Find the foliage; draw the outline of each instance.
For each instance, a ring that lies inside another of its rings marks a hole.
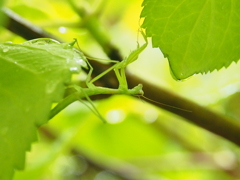
[[[197,73],[205,73],[220,69],[223,67],[228,67],[233,61],[237,62],[240,57],[240,45],[239,47],[240,36],[238,32],[240,31],[239,19],[240,15],[239,13],[240,3],[238,0],[231,1],[225,0],[201,1],[181,0],[175,1],[153,0],[144,0],[143,4],[144,8],[141,16],[146,18],[142,26],[147,29],[147,35],[153,38],[153,46],[161,49],[163,53],[168,59],[173,75],[177,79],[184,79]]]
[[[0,76],[1,80],[0,85],[1,89],[0,92],[1,100],[0,104],[1,116],[0,114],[1,139],[0,160],[7,163],[1,163],[0,167],[2,170],[0,175],[0,179],[9,179],[13,172],[13,166],[19,169],[23,168],[26,150],[30,150],[30,144],[36,140],[36,127],[47,122],[52,103],[61,100],[64,92],[64,83],[70,80],[71,69],[75,71],[80,68],[79,60],[81,60],[81,56],[73,50],[71,46],[62,45],[54,42],[53,44],[40,40],[36,41],[34,40],[23,44],[4,43],[0,45],[0,63],[1,67]]]
[[[179,120],[179,118],[133,98],[121,95],[108,98],[95,103],[96,107],[108,123],[103,123],[90,111],[82,104],[74,103],[39,129],[39,143],[33,144],[31,152],[27,154],[26,170],[15,172],[14,180],[29,179],[33,180],[48,179],[111,179],[180,179],[234,179],[240,176],[238,163],[240,159],[239,148],[227,141],[193,125]],[[14,169],[23,169],[25,150],[30,150],[30,143],[36,140],[36,127],[47,122],[52,102],[58,102],[63,98],[65,85],[69,82],[71,74],[76,70],[80,70],[81,55],[68,43],[60,44],[48,39],[28,41],[24,43],[17,44],[24,41],[21,37],[10,33],[3,27],[1,41],[12,41],[17,43],[1,43],[0,58],[0,116],[1,138],[0,142],[1,178],[6,180],[11,179]],[[140,2],[123,0],[119,4],[114,1],[65,1],[45,1],[35,0],[31,3],[27,0],[16,1],[12,0],[5,5],[32,22],[33,29],[39,26],[52,33],[57,38],[70,42],[74,38],[78,38],[81,49],[95,57],[102,57],[111,56],[118,57],[117,52],[113,44],[117,44],[126,56],[130,54],[129,49],[134,50],[136,46],[136,36],[132,36],[132,31],[126,28],[127,24],[136,31],[139,27]],[[201,104],[214,106],[215,110],[221,112],[220,117],[225,111],[230,112],[230,117],[238,117],[233,110],[239,104],[231,99],[224,101],[223,105],[233,108],[229,109],[223,107],[220,100],[225,96],[229,95],[229,86],[232,94],[240,88],[238,81],[239,77],[238,65],[230,67],[228,71],[194,77],[188,81],[181,84],[170,79],[165,61],[161,61],[160,55],[151,50],[146,53],[140,54],[139,60],[128,66],[131,73],[144,77],[147,81],[172,88],[181,95],[186,96]],[[174,7],[179,1],[169,2],[164,0],[165,5],[171,2],[171,6],[157,6],[155,1],[149,1],[145,0],[142,15],[146,17],[142,26],[146,28],[148,36],[153,36],[153,44],[160,48],[169,58],[171,67],[174,74],[178,79],[186,78],[194,73],[211,71],[226,65],[222,62],[211,62],[208,67],[201,62],[201,67],[190,59],[185,59],[187,68],[180,68],[171,64],[178,63],[173,57],[177,56],[176,52],[167,52],[171,46],[177,49],[178,56],[186,52],[198,59],[201,51],[191,51],[191,48],[185,49],[185,44],[171,44],[173,39],[164,33],[160,35],[159,28],[149,20],[151,13],[147,13],[152,6],[162,8],[161,15],[169,12],[167,7]],[[183,23],[180,30],[176,26],[166,28],[166,34],[175,31],[197,35],[201,30],[184,28],[189,23]],[[191,11],[196,12],[201,3],[186,10],[186,4],[182,3],[177,12],[185,15],[194,21],[194,17],[186,14]],[[79,76],[74,76],[71,82],[78,85],[85,81],[86,75],[81,71]],[[113,77],[110,75],[96,83],[105,84],[114,81]],[[216,30],[216,36],[226,27],[224,23],[220,24],[221,28]],[[160,90],[156,96],[170,96],[170,92],[162,95]],[[157,44],[160,36],[166,44]],[[177,103],[181,106],[180,98],[174,96]],[[145,86],[146,90],[155,88],[156,86]],[[130,19],[135,11],[137,15],[135,19]],[[191,37],[192,47],[197,46]],[[201,37],[210,35],[204,31]],[[222,52],[232,47],[227,43],[227,47]],[[215,57],[214,53],[205,59]],[[139,45],[143,44],[139,35]],[[222,39],[212,39],[212,43]],[[201,39],[201,43],[210,43],[206,41]],[[188,116],[192,112],[184,111]],[[228,3],[224,0],[215,2]],[[227,64],[234,60],[229,58]],[[171,112],[182,112],[176,109]],[[101,46],[103,50],[97,46],[96,42]],[[231,131],[230,127],[224,132]],[[65,91],[65,95],[72,92]],[[202,68],[199,72],[196,67]],[[239,122],[234,121],[237,127]]]

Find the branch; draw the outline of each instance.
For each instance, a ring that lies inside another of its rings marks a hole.
[[[43,30],[37,26],[34,25],[30,22],[26,20],[11,10],[6,8],[2,8],[4,9],[0,9],[5,15],[8,19],[6,19],[7,23],[6,24],[6,28],[12,32],[28,40],[38,38],[44,37],[48,37],[53,39],[57,39],[57,38]]]
[[[230,119],[212,111],[193,102],[183,98],[166,90],[162,88],[149,83],[131,74],[127,73],[128,82],[131,87],[135,86],[139,83],[142,83],[144,87],[145,96],[155,101],[159,102],[175,107],[191,111],[189,112],[173,108],[150,101],[148,102],[155,105],[168,111],[178,115],[184,118],[188,121],[194,124],[220,136],[240,146],[240,124],[237,120]],[[53,38],[49,34],[42,30],[40,32],[36,31],[37,27],[31,24],[31,29],[27,23],[23,23],[22,18],[15,19],[14,14],[8,13],[4,11],[12,22],[8,24],[7,28],[17,34],[22,36],[27,39],[31,39],[33,33],[38,37],[48,37]],[[104,86],[112,87],[116,87],[117,83],[115,78],[110,77],[111,81],[106,81],[101,80],[100,83]],[[94,69],[106,68],[106,66],[97,62],[92,63]],[[16,24],[20,24],[19,28],[15,29]],[[110,78],[106,74],[105,79]],[[111,51],[109,54],[113,54]],[[108,85],[104,84],[107,82]]]
[[[155,101],[163,103],[161,104],[147,100],[148,102],[168,111],[169,111],[184,118],[190,122],[198,126],[208,130],[211,132],[221,136],[238,145],[240,145],[240,125],[239,121],[229,118],[212,111],[205,107],[199,105],[191,101],[170,92],[164,89],[154,85],[148,82],[133,75],[128,75],[128,81],[131,86],[135,86],[136,82],[141,82],[143,85],[143,90],[146,97]],[[165,104],[170,105],[174,107],[178,107],[185,110],[189,110],[190,111],[185,111],[164,105]]]

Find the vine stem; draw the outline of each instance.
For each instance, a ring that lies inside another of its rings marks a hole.
[[[95,95],[104,94],[112,95],[113,94],[121,94],[134,95],[132,96],[139,95],[143,95],[142,86],[140,83],[139,85],[138,85],[131,89],[124,89],[118,88],[120,89],[114,89],[102,87],[97,87],[95,86],[91,88],[83,88],[79,87],[80,90],[70,94],[60,102],[51,110],[50,114],[49,119],[51,119],[55,116],[61,111],[69,105],[74,102],[83,98],[87,96],[91,96]]]

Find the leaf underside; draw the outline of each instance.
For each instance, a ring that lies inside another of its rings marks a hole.
[[[47,122],[52,103],[60,100],[63,96],[65,82],[69,81],[73,70],[80,70],[79,61],[81,57],[72,47],[59,44],[53,44],[43,43],[42,45],[29,43],[23,44],[4,43],[0,45],[0,95],[1,99],[0,104],[0,163],[0,179],[8,180],[12,178],[15,169],[24,169],[25,151],[30,150],[31,143],[37,139],[36,133],[37,131],[36,127]]]
[[[240,10],[240,1],[236,0],[203,0],[199,1],[185,0],[144,0],[143,4],[144,8],[140,16],[145,18],[142,27],[146,29],[147,36],[152,37],[153,47],[159,47],[163,53],[168,59],[173,76],[177,79],[184,79],[196,73],[205,73],[220,69],[223,67],[228,67],[233,61],[237,62],[240,57]]]

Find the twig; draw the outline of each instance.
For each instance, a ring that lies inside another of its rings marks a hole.
[[[56,37],[48,33],[37,26],[34,25],[30,22],[20,16],[9,9],[5,8],[1,9],[4,14],[8,17],[6,27],[8,29],[14,33],[28,40],[37,38],[48,37],[53,39],[57,39]]]
[[[182,109],[186,109],[192,112],[185,111],[170,107],[150,101],[148,102],[161,108],[171,112],[184,118],[190,122],[198,126],[208,130],[211,132],[221,136],[238,145],[240,145],[240,125],[239,121],[225,117],[225,116],[212,111],[191,101],[170,92],[152,84],[144,80],[132,75],[128,75],[128,81],[130,85],[135,85],[137,81],[143,83],[143,89],[146,97],[162,103],[176,107],[180,107]]]

